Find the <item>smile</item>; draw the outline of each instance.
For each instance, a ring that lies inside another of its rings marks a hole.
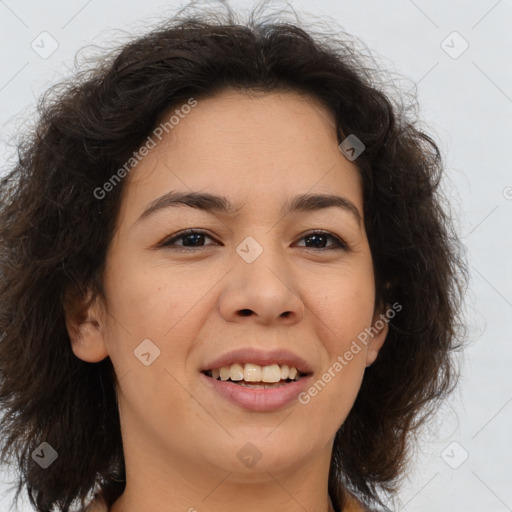
[[[243,386],[263,388],[274,387],[285,383],[298,380],[306,374],[301,373],[293,366],[275,364],[262,366],[254,363],[235,363],[231,365],[204,371],[205,374],[217,380],[235,382]]]
[[[202,371],[208,385],[217,393],[232,403],[247,410],[258,411],[270,411],[279,409],[293,402],[305,386],[304,382],[309,374],[301,373],[293,366],[274,364],[262,366],[254,363],[234,363],[230,365]]]

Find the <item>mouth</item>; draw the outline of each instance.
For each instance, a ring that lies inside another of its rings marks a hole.
[[[205,363],[199,370],[201,379],[205,385],[205,393],[213,393],[212,397],[218,397],[243,410],[254,412],[271,412],[279,410],[285,407],[293,406],[301,392],[311,383],[313,372],[313,365],[309,363],[309,358],[300,356],[292,351],[281,348],[276,348],[272,350],[264,350],[253,347],[243,347],[223,354],[216,359]]]
[[[309,375],[309,373],[299,371],[296,367],[283,364],[273,364],[264,366],[253,363],[235,363],[228,366],[203,370],[202,373],[208,377],[217,381],[230,382],[243,387],[258,389],[270,389],[282,387],[294,382],[296,382]]]

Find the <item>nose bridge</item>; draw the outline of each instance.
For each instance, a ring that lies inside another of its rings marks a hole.
[[[236,251],[241,260],[237,262],[237,267],[244,277],[243,281],[249,284],[253,287],[259,287],[263,289],[259,293],[267,289],[269,295],[279,293],[281,296],[286,290],[289,294],[294,285],[291,282],[289,269],[286,268],[286,256],[283,254],[281,246],[275,239],[275,234],[270,230],[262,231],[254,236],[248,236],[237,246]]]
[[[239,233],[244,237],[235,247],[236,252],[241,259],[247,264],[251,264],[258,260],[260,264],[264,262],[268,265],[277,264],[280,259],[282,247],[282,241],[279,237],[283,236],[282,229],[283,225],[280,221],[276,206],[269,200],[260,199],[258,203],[267,205],[266,208],[255,207],[251,208],[246,204],[246,215],[241,221]],[[247,215],[256,221],[247,223]],[[261,197],[261,195],[253,192],[252,197]]]

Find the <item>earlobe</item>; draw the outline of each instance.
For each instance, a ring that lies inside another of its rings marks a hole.
[[[98,301],[95,299],[91,300],[89,293],[85,300],[75,303],[72,307],[69,301],[64,306],[66,328],[70,339],[72,352],[79,358],[87,362],[98,362],[106,358],[108,355],[104,337],[103,323]]]
[[[372,325],[373,331],[371,332],[376,332],[370,339],[367,345],[366,360],[366,367],[371,366],[377,358],[378,354],[386,339],[389,329],[388,319],[382,314],[376,314],[373,319]]]

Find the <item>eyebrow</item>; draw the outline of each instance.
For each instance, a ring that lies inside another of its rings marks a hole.
[[[171,191],[151,202],[139,217],[136,222],[137,223],[157,212],[167,208],[176,207],[183,205],[209,212],[215,212],[222,213],[232,216],[238,212],[244,205],[241,203],[233,204],[224,196],[220,196],[208,193]],[[308,193],[298,195],[286,201],[281,208],[280,213],[283,217],[291,213],[301,211],[316,211],[327,208],[336,207],[348,212],[352,214],[359,225],[362,221],[361,214],[355,205],[349,200],[342,196],[330,194],[315,194]]]

